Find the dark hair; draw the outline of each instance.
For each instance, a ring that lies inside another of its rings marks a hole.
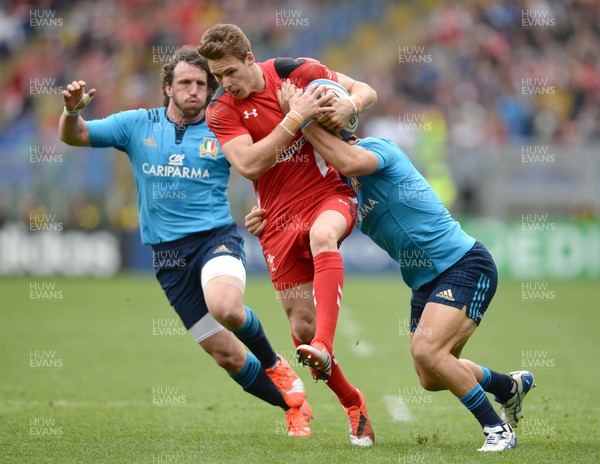
[[[166,94],[165,85],[173,85],[174,70],[178,63],[185,62],[189,64],[205,71],[207,75],[207,82],[208,88],[207,99],[205,105],[209,103],[218,87],[218,84],[215,78],[211,73],[206,59],[199,54],[196,47],[191,45],[183,45],[175,51],[170,60],[163,66],[162,75],[162,81],[163,103],[165,107],[169,105],[170,97]]]
[[[201,55],[209,60],[218,60],[226,56],[231,56],[243,61],[247,58],[247,53],[251,51],[251,45],[249,40],[243,32],[238,26],[231,24],[216,24],[208,29],[203,35],[198,50]]]

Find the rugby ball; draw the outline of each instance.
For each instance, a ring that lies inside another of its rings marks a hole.
[[[342,85],[332,80],[324,79],[317,79],[310,82],[307,87],[313,84],[322,85],[326,85],[328,88],[327,92],[333,93],[336,98],[341,99],[350,100],[350,94]],[[344,128],[339,131],[337,135],[344,140],[348,140],[356,131],[358,127],[358,116],[356,113],[350,120]],[[352,105],[352,102],[347,104]]]

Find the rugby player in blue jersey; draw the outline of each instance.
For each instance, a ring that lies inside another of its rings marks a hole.
[[[152,246],[156,276],[168,299],[189,332],[205,351],[247,392],[286,411],[288,436],[310,436],[309,422],[313,414],[305,398],[304,386],[287,361],[273,350],[255,313],[243,303],[246,276],[243,242],[236,230],[226,194],[231,167],[219,148],[218,141],[205,122],[205,108],[218,86],[206,62],[192,46],[184,46],[177,50],[171,60],[164,66],[162,80],[164,107],[123,111],[99,120],[86,121],[78,114],[95,94],[95,88],[85,94],[85,81],[72,81],[63,93],[64,109],[59,125],[60,138],[70,146],[113,147],[126,153],[132,165],[138,193],[138,205],[142,243]]]
[[[410,328],[412,357],[422,387],[428,391],[450,390],[481,424],[486,439],[480,451],[502,451],[516,447],[517,439],[513,429],[522,416],[522,400],[534,385],[533,375],[527,371],[517,371],[507,374],[499,373],[460,357],[463,348],[479,324],[496,290],[497,274],[495,263],[485,247],[463,231],[459,223],[453,219],[423,176],[416,170],[405,153],[389,139],[373,137],[359,139],[352,137],[347,142],[328,132],[318,124],[312,123],[301,130],[322,157],[342,174],[355,189],[359,203],[356,226],[400,264],[403,279],[412,290]],[[284,83],[279,95],[282,108],[294,110],[306,115],[309,100],[317,98],[326,91],[326,87],[309,86],[306,92]],[[246,218],[246,226],[254,235],[260,235],[266,223],[261,219],[264,211],[255,207]],[[493,393],[500,404],[501,418],[495,411],[485,392]]]

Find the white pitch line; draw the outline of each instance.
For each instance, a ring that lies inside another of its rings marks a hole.
[[[350,339],[351,343],[351,349],[359,356],[365,358],[372,357],[375,353],[374,347],[368,342],[360,338],[361,332],[358,323],[353,319],[351,311],[349,307],[345,305],[343,305],[340,311],[338,319],[338,328],[341,334]]]
[[[384,395],[383,400],[390,415],[391,415],[393,422],[404,422],[411,421],[412,417],[408,408],[405,403],[401,402],[399,397],[396,395]]]

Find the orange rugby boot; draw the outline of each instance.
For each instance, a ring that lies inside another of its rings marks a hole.
[[[284,357],[277,355],[276,365],[272,368],[265,369],[265,371],[282,395],[286,404],[292,408],[300,408],[305,401],[306,395],[304,385],[302,381],[295,372]]]
[[[294,408],[290,408],[286,413],[286,419],[288,430],[288,436],[311,436],[310,423],[313,416],[311,407],[306,400],[300,407]]]

